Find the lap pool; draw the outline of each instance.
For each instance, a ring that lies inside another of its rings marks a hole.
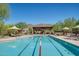
[[[0,42],[0,56],[79,56],[79,47],[69,43],[61,40],[57,38],[50,36],[46,36],[42,35],[44,36],[35,36],[27,38],[26,37],[22,38],[16,38],[16,40],[7,42]]]

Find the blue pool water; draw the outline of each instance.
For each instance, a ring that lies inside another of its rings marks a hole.
[[[66,42],[60,40],[56,38],[49,36],[36,36],[27,38],[26,37],[22,38],[16,38],[17,40],[6,42],[0,42],[0,56],[73,56],[77,55],[78,57],[79,53],[79,47],[77,46],[75,46]]]

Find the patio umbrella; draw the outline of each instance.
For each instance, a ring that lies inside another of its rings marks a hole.
[[[73,33],[75,33],[77,37],[77,34],[79,34],[79,25],[76,26],[71,29],[73,29]]]
[[[15,26],[12,27],[8,29],[16,30],[18,30],[20,29]]]
[[[68,27],[64,27],[63,30],[64,31],[63,34],[66,34],[66,36],[69,30],[69,28]]]
[[[72,28],[79,28],[79,25],[76,26]]]
[[[12,31],[9,32],[13,33],[11,35],[15,36],[15,35],[17,32],[17,30],[21,30],[15,26],[12,27],[8,29]]]
[[[64,27],[63,30],[69,30],[69,28],[68,27]]]

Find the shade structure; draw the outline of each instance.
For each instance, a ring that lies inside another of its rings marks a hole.
[[[12,27],[8,29],[17,30],[21,30],[15,26]]]
[[[76,26],[72,28],[79,28],[79,25]]]
[[[21,30],[15,26],[14,26],[10,28],[8,28],[10,36],[16,36],[16,35],[18,32],[18,30]]]
[[[79,25],[76,26],[72,28],[72,32],[77,36],[78,33],[79,35]]]
[[[63,35],[67,35],[68,31],[69,33],[69,28],[68,27],[64,27],[63,30]]]
[[[63,30],[69,30],[69,28],[68,27],[64,27]]]

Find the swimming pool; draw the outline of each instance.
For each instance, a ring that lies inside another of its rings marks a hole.
[[[78,57],[79,53],[79,47],[64,41],[60,40],[57,38],[50,36],[46,36],[42,35],[44,36],[35,36],[27,38],[26,37],[22,38],[16,38],[17,40],[6,42],[0,42],[0,56],[73,56],[77,55]]]

